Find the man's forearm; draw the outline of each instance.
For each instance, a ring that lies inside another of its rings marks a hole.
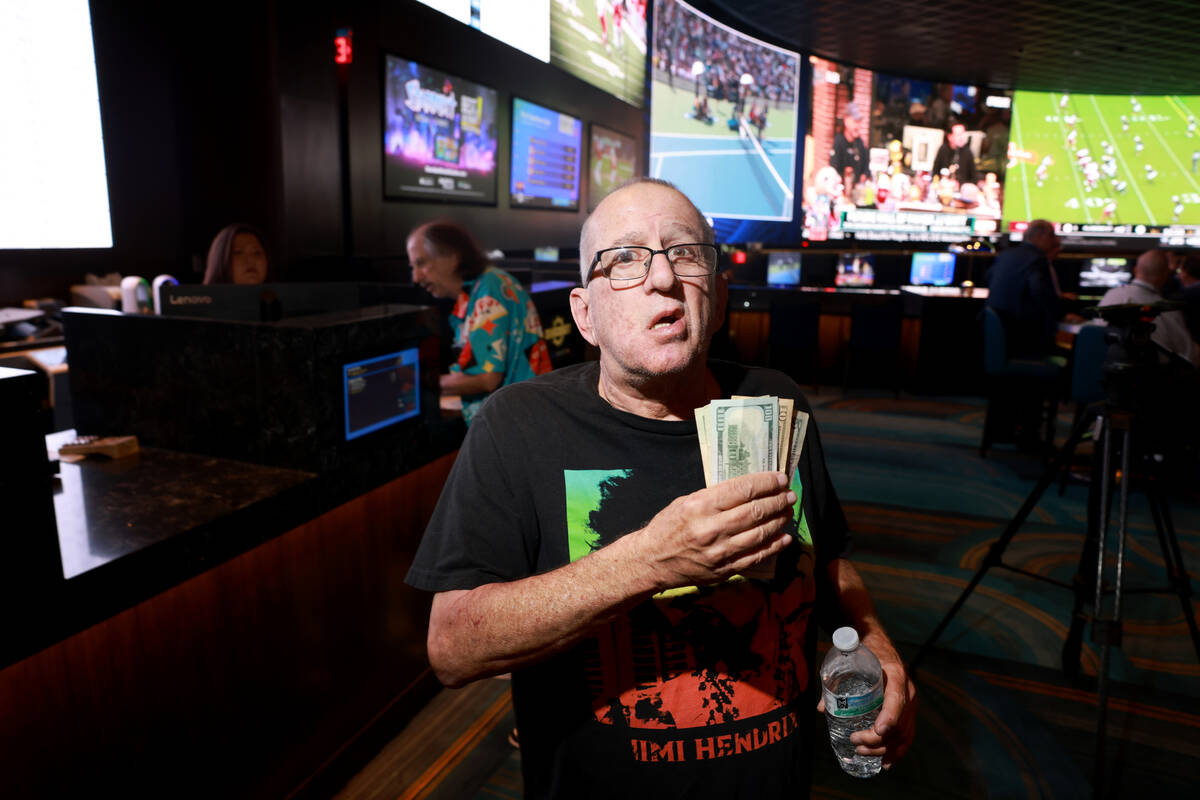
[[[557,570],[507,583],[487,584],[474,589],[438,593],[433,600],[428,641],[429,659],[439,678],[450,687],[528,665],[571,647],[596,628],[654,593],[670,587],[714,584],[776,555],[790,543],[792,537],[784,528],[798,499],[781,472],[764,472],[733,478],[674,500],[643,528]]]
[[[490,393],[499,387],[503,380],[503,376],[498,372],[494,372],[475,374],[468,374],[460,372],[449,372],[440,376],[440,388],[443,394],[452,395],[465,395]]]
[[[858,571],[848,559],[836,559],[828,564],[828,575],[846,623],[856,629],[862,642],[882,660],[888,656],[899,661],[899,655],[881,625],[875,611],[873,603]]]
[[[631,537],[627,537],[557,570],[511,582],[487,584],[468,591],[443,592],[435,596],[431,613],[428,645],[430,662],[439,678],[448,686],[459,686],[477,679],[502,673],[531,664],[570,647],[599,626],[656,591],[651,572],[632,558]]]

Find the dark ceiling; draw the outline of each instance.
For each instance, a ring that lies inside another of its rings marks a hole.
[[[1073,0],[1061,3],[1048,0],[1015,0],[1011,2],[895,0],[698,0],[693,4],[733,26],[777,44],[845,62],[905,76],[997,87],[1099,93],[1143,93],[1200,94],[1200,0]]]

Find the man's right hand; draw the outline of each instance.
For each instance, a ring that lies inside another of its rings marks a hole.
[[[675,500],[655,516],[647,526],[635,534],[640,561],[653,571],[653,580],[659,590],[719,582],[779,553],[792,539],[784,529],[793,512],[796,495],[789,489],[786,476],[779,472],[764,472],[734,478]]]

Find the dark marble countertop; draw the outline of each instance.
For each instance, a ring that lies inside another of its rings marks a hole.
[[[64,577],[69,580],[125,556],[222,519],[227,522],[238,512],[276,497],[317,477],[312,473],[153,448],[143,448],[131,456],[116,460],[93,456],[77,463],[60,462],[54,497]],[[54,459],[58,447],[76,437],[73,430],[47,436],[48,455]]]

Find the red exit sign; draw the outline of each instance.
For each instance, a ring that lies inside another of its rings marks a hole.
[[[353,56],[352,39],[352,29],[338,29],[335,34],[335,63],[340,64],[348,64],[352,63]]]

